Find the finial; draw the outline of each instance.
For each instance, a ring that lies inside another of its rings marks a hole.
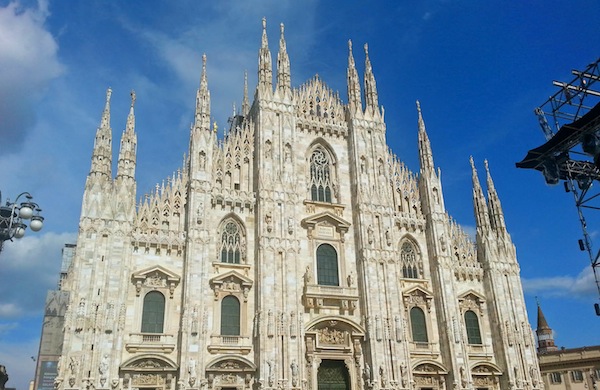
[[[421,109],[419,100],[416,100],[416,105],[419,115],[421,115]]]
[[[348,41],[348,46],[350,51],[352,51],[352,41],[350,38]]]
[[[475,172],[476,170],[474,163],[474,161],[473,156],[470,156],[470,163],[473,171]]]
[[[134,90],[132,89],[130,93],[131,99],[131,108],[133,108],[136,100],[136,95]]]
[[[110,100],[112,94],[112,91],[111,87],[108,87],[108,88],[106,92],[106,102],[107,104],[111,101]]]
[[[486,159],[485,158],[484,163],[486,171],[488,174],[488,175],[490,174],[489,169],[488,160]]]
[[[215,120],[213,123],[213,131],[216,133],[218,130],[217,122]]]
[[[284,31],[284,24],[282,23],[280,23],[280,28],[281,34],[283,37]]]
[[[266,17],[264,17],[263,16],[262,21],[263,30],[266,29]]]
[[[205,72],[206,70],[206,62],[207,58],[205,53],[203,53],[202,58],[202,71]]]
[[[366,42],[364,45],[365,54],[368,56],[368,45]]]

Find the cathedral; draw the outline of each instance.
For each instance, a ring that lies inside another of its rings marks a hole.
[[[113,172],[110,89],[97,131],[84,193],[75,254],[60,287],[70,295],[55,385],[56,390],[247,390],[251,389],[362,390],[407,389],[543,389],[532,331],[527,317],[515,248],[507,231],[502,208],[486,162],[486,196],[472,158],[473,199],[477,232],[473,240],[446,212],[439,168],[435,164],[421,109],[417,102],[420,172],[411,172],[386,144],[386,125],[366,44],[363,79],[359,78],[352,45],[349,41],[346,103],[317,76],[294,88],[282,25],[275,65],[271,56],[264,19],[259,53],[257,87],[250,102],[246,78],[241,106],[222,137],[211,120],[211,101],[204,55],[188,150],[180,170],[137,203],[134,93]]]

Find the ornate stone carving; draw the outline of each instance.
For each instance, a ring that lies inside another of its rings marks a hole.
[[[338,330],[333,328],[325,327],[317,331],[318,339],[319,343],[323,344],[338,345],[342,345],[346,344],[346,338],[347,332]]]

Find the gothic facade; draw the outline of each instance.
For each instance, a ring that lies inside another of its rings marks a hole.
[[[245,86],[241,110],[231,119],[231,128],[218,139],[216,125],[210,123],[211,102],[204,56],[188,153],[180,170],[136,205],[136,136],[133,98],[119,150],[116,176],[112,175],[112,133],[110,121],[110,89],[97,133],[83,199],[76,253],[62,289],[71,292],[56,389],[168,390],[237,389],[541,389],[536,348],[525,308],[515,248],[506,229],[502,208],[486,163],[487,193],[485,197],[472,159],[473,197],[478,234],[473,241],[445,211],[441,178],[434,161],[421,110],[417,103],[420,173],[412,173],[386,145],[386,126],[366,45],[363,83],[359,78],[350,42],[347,72],[348,97],[346,103],[317,76],[293,89],[282,24],[275,71],[263,21],[262,43],[259,51],[258,84],[251,103]]]

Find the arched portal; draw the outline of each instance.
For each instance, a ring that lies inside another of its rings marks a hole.
[[[350,375],[344,361],[340,360],[322,360],[318,370],[317,376],[318,390],[350,390]]]

